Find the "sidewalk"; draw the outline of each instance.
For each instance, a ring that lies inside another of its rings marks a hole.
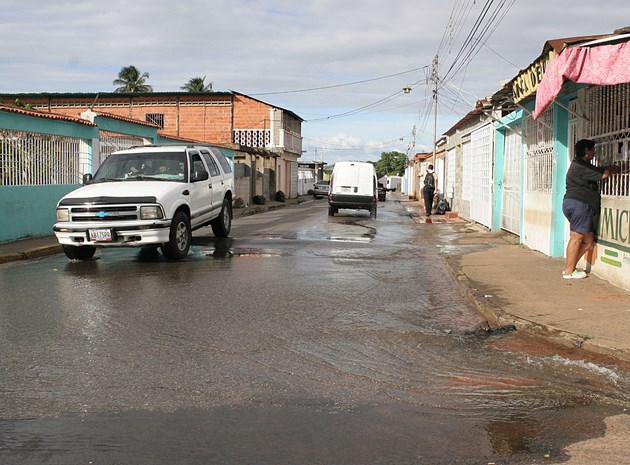
[[[409,212],[416,223],[426,223],[463,223],[462,234],[453,242],[469,252],[446,252],[442,254],[464,294],[493,325],[513,324],[520,330],[526,330],[567,347],[578,347],[591,352],[630,362],[630,293],[619,288],[592,274],[581,280],[564,280],[561,275],[565,264],[564,258],[552,258],[516,243],[514,236],[504,232],[493,234],[481,227],[458,218],[450,218],[438,215],[425,216],[418,201],[401,202]]]
[[[493,234],[454,215],[432,215],[428,219],[421,210],[419,202],[406,200],[400,195],[401,204],[416,223],[455,224],[460,228],[453,245],[458,252],[443,252],[442,255],[465,295],[493,325],[513,324],[520,330],[526,330],[568,347],[578,347],[591,352],[630,362],[630,293],[614,286],[592,274],[581,280],[563,280],[561,273],[564,267],[564,258],[551,258],[515,243],[512,236],[506,233]],[[61,253],[61,248],[53,235],[4,243],[0,243],[0,263],[37,257],[54,253]],[[295,204],[311,198],[288,199],[285,203],[270,201],[265,204],[234,210],[234,219]]]

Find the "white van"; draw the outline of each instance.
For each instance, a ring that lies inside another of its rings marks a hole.
[[[335,164],[330,182],[329,195],[329,216],[334,216],[340,208],[355,209],[364,209],[369,211],[372,218],[376,218],[377,210],[377,179],[375,169],[372,163],[356,162],[339,162]]]

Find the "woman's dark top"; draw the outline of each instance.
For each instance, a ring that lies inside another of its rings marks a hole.
[[[566,192],[564,198],[578,200],[589,204],[598,215],[601,204],[601,198],[599,186],[599,181],[601,181],[606,168],[602,167],[597,167],[586,161],[576,157],[573,160],[567,172],[566,179]]]

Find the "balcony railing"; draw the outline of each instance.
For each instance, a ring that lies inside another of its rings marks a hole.
[[[258,148],[267,148],[271,143],[271,130],[240,129],[240,130],[233,130],[234,143],[247,147]]]

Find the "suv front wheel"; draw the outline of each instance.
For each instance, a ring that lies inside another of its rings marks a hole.
[[[77,260],[86,261],[91,259],[95,253],[96,248],[93,246],[78,246],[63,245],[62,247],[65,254],[70,260]]]
[[[187,215],[180,211],[175,214],[170,229],[169,242],[161,246],[162,253],[168,260],[178,260],[186,257],[190,248],[192,239],[192,233],[189,219]]]

